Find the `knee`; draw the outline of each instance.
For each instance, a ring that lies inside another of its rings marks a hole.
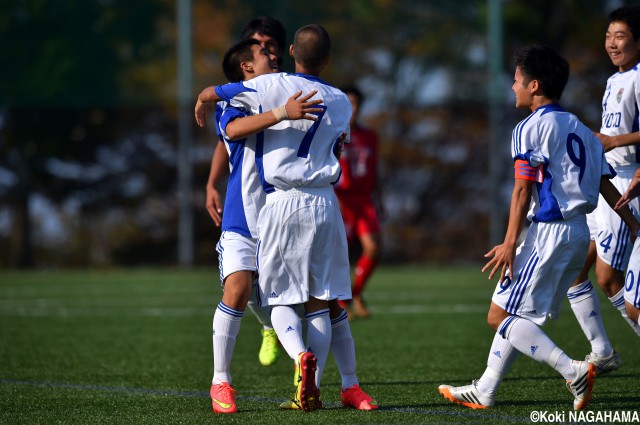
[[[613,269],[609,270],[600,271],[596,270],[596,274],[597,280],[598,285],[609,298],[617,294],[621,290],[623,286],[624,278],[622,272]]]
[[[362,248],[362,252],[365,256],[373,259],[377,259],[379,253],[380,245],[378,238],[367,238],[361,241]]]
[[[499,326],[502,321],[502,317],[501,319],[497,314],[490,310],[487,317],[487,323],[493,330],[497,331]]]

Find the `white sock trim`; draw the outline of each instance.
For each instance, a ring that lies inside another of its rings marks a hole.
[[[558,361],[561,355],[564,353],[563,350],[556,346],[557,347],[554,347],[549,357],[548,361],[548,365],[555,369]]]

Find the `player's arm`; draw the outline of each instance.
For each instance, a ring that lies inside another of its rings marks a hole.
[[[307,119],[317,121],[317,116],[312,114],[322,112],[322,108],[314,108],[314,106],[322,103],[322,100],[308,100],[318,92],[315,90],[301,97],[303,91],[299,91],[287,100],[286,104],[272,110],[259,114],[238,118],[231,121],[226,125],[225,132],[227,136],[230,140],[234,140],[241,139],[266,129],[284,120],[292,120]]]
[[[524,164],[524,161],[516,161],[516,176],[511,198],[510,211],[507,229],[504,241],[501,245],[497,245],[485,255],[486,259],[492,257],[482,269],[483,272],[491,268],[488,279],[491,279],[501,267],[500,282],[505,278],[507,268],[512,275],[518,236],[519,236],[530,205],[532,189],[535,176],[534,168]],[[523,167],[528,167],[529,172],[521,174]]]
[[[215,86],[211,86],[206,88],[199,94],[195,108],[195,118],[197,123],[200,127],[204,127],[206,120],[206,113],[218,102],[222,100],[215,92]]]
[[[630,230],[632,237],[635,238],[640,230],[640,225],[634,216],[629,207],[625,206],[618,206],[618,202],[621,200],[621,196],[618,190],[611,182],[607,176],[601,176],[600,193],[611,208],[613,208],[616,212],[623,220]],[[635,181],[635,174],[634,179]]]
[[[603,146],[605,153],[615,148],[620,147],[638,144],[640,144],[640,132],[634,132],[626,134],[614,136],[609,136],[599,133],[594,133],[598,138]]]
[[[640,167],[634,173],[630,185],[625,193],[617,202],[614,209],[617,210],[627,205],[632,200],[639,196],[640,196]]]
[[[216,226],[220,227],[222,218],[223,209],[223,205],[220,194],[217,188],[222,177],[226,172],[229,159],[228,153],[222,141],[218,141],[217,145],[212,158],[208,180],[206,186],[206,208],[214,222]]]

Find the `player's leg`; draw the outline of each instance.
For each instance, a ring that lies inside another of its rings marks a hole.
[[[625,273],[629,263],[633,247],[630,238],[630,232],[628,228],[616,212],[611,209],[603,200],[601,195],[596,211],[598,215],[598,233],[596,237],[597,258],[595,270],[598,284],[613,305],[632,328],[640,337],[640,327],[628,317],[625,306],[624,291]],[[633,170],[620,169],[615,171],[619,174],[611,180],[621,194],[625,192],[631,181],[633,174]],[[632,200],[629,206],[638,220],[638,211],[640,211],[640,199],[636,198]]]
[[[350,326],[346,312],[340,307],[336,300],[329,301],[332,332],[330,350],[336,362],[341,378],[341,390],[340,399],[344,407],[351,407],[361,410],[373,410],[378,408],[377,402],[360,388],[356,372],[356,365],[355,344],[350,330]]]
[[[230,366],[236,341],[240,328],[241,320],[248,301],[253,275],[253,271],[238,271],[227,277],[224,284],[225,289],[222,299],[215,312],[213,320],[213,340],[214,362],[214,372],[210,394],[213,408],[216,413],[233,413],[237,410],[231,385],[232,381],[230,371]]]
[[[495,333],[487,361],[487,367],[481,377],[475,380],[469,385],[455,387],[450,385],[439,385],[438,390],[445,398],[454,403],[459,404],[475,409],[483,409],[493,407],[499,385],[519,353],[511,344],[508,340],[498,333]],[[493,320],[495,305],[492,301],[489,312],[489,321]]]
[[[637,326],[639,325],[640,307],[640,238],[637,238],[634,244],[632,253],[630,259],[625,281],[624,294],[626,312],[630,320]]]
[[[353,297],[352,300],[354,315],[365,318],[370,316],[370,312],[366,305],[362,294],[369,279],[378,264],[379,240],[379,234],[361,234],[359,238],[362,248],[362,253],[356,264],[354,275],[354,282],[352,292]]]
[[[233,389],[231,385],[230,365],[242,318],[250,295],[255,269],[255,259],[256,241],[232,232],[223,232],[217,246],[219,258],[220,275],[224,290],[221,302],[217,306],[213,320],[213,348],[214,372],[210,394],[214,411],[218,413],[234,413],[236,409]]]
[[[268,366],[273,364],[279,359],[279,343],[277,335],[271,323],[271,307],[267,305],[260,305],[257,299],[257,291],[254,285],[251,296],[248,303],[248,307],[257,319],[261,326],[262,343],[259,352],[259,362],[264,366]]]
[[[356,265],[352,292],[353,298],[353,308],[356,315],[362,317],[368,317],[370,312],[366,305],[362,296],[363,291],[378,263],[380,248],[380,226],[375,207],[372,202],[361,206],[356,223],[356,231],[362,247],[362,253]]]
[[[587,355],[586,360],[595,363],[598,375],[618,369],[622,363],[620,357],[613,349],[603,324],[601,310],[601,305],[592,283],[588,276],[590,270],[596,260],[596,250],[595,243],[592,239],[589,248],[589,252],[581,273],[567,293],[571,308],[580,326],[591,345],[591,353]]]
[[[490,319],[493,328],[499,319],[504,317],[495,328],[498,333],[508,340],[513,347],[523,354],[541,363],[546,363],[562,375],[567,382],[567,387],[574,396],[574,410],[581,410],[587,407],[590,401],[592,389],[596,374],[596,367],[591,363],[573,360],[548,337],[539,326],[525,318],[510,315],[499,307],[492,304],[502,312],[494,311],[494,315]]]
[[[596,259],[596,274],[598,281],[598,283],[609,299],[612,304],[620,313],[624,319],[635,332],[636,334],[640,336],[640,328],[637,323],[632,320],[627,314],[624,296],[624,274],[621,270],[616,270],[599,257]]]

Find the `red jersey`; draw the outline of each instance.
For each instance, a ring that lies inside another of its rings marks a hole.
[[[357,196],[361,196],[369,197],[377,188],[378,139],[376,134],[373,130],[355,125],[350,130],[350,143],[344,144],[344,150],[340,159],[340,163],[342,170],[342,174],[339,181],[334,187],[336,194],[340,201]]]

